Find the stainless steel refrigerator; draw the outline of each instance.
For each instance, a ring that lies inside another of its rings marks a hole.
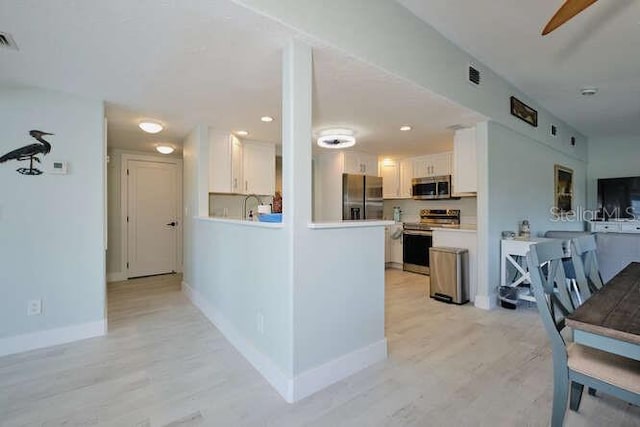
[[[375,176],[366,176],[354,174],[343,174],[343,220],[361,220],[382,219],[383,213],[382,178]]]

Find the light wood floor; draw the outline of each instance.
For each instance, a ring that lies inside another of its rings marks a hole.
[[[294,405],[288,405],[180,293],[179,276],[162,276],[109,285],[109,333],[106,337],[0,358],[0,426],[298,426],[302,425],[325,426],[546,426],[549,420],[552,384],[550,351],[536,312],[531,309],[482,311],[469,306],[450,306],[424,298],[427,277],[393,270],[387,270],[387,333],[390,353],[388,361],[377,364]],[[579,413],[567,413],[567,426],[640,426],[640,409],[608,397],[585,395]]]

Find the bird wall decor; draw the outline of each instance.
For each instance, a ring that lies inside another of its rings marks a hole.
[[[0,157],[0,163],[4,163],[10,160],[25,161],[29,161],[29,167],[21,167],[17,169],[17,172],[24,175],[40,175],[44,172],[34,167],[34,162],[41,163],[41,160],[37,156],[41,154],[45,156],[51,151],[52,145],[42,137],[45,136],[54,134],[32,129],[28,134],[39,142],[30,144],[12,151]]]

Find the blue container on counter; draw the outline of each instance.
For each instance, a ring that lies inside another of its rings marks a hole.
[[[282,222],[282,213],[272,213],[270,214],[260,214],[259,213],[258,218],[260,222],[265,222],[278,223]]]

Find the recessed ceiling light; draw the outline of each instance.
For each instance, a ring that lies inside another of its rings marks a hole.
[[[410,131],[412,130],[412,126],[408,125],[404,125],[400,127],[400,131]]]
[[[170,154],[174,152],[175,150],[176,149],[172,146],[168,145],[161,144],[163,145],[158,145],[156,146],[156,150],[162,154]]]
[[[262,118],[261,116],[261,121],[264,122],[269,123],[273,121],[274,120],[273,117],[267,116],[263,116]]]
[[[249,134],[249,132],[245,130],[239,130],[234,132],[236,133],[234,134],[241,136],[248,136]]]
[[[586,88],[582,88],[580,91],[580,93],[584,96],[590,96],[594,95],[598,93],[598,88],[592,87],[588,87]]]
[[[329,129],[322,132],[320,137],[317,140],[317,144],[321,147],[333,149],[338,149],[347,148],[355,145],[356,141],[355,137],[353,135],[353,131],[346,129]]]
[[[143,121],[139,123],[139,127],[145,132],[153,134],[158,133],[164,129],[164,127],[161,123],[153,121]]]

